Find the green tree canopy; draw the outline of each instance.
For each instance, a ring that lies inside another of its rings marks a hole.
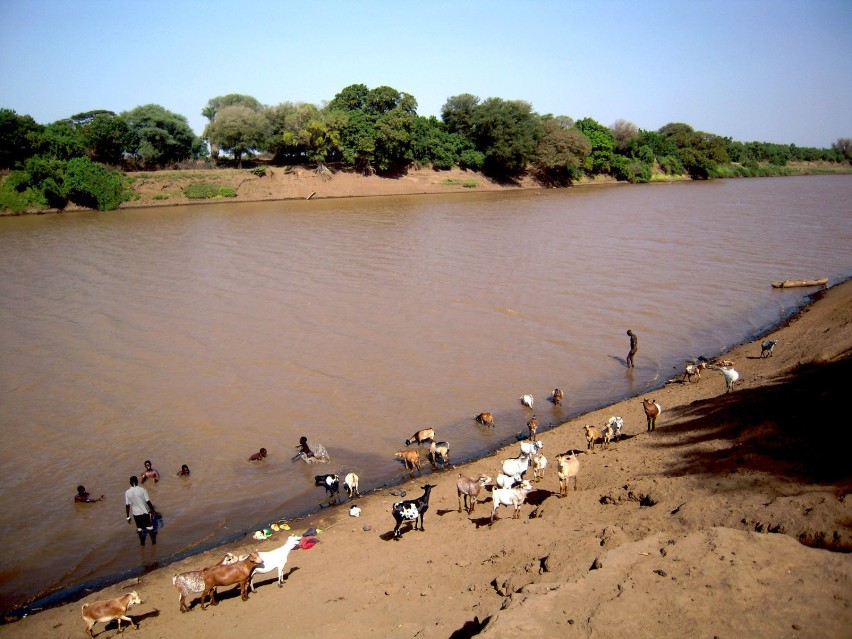
[[[100,112],[87,119],[82,129],[83,139],[88,151],[89,157],[98,162],[116,165],[122,163],[124,151],[131,146],[133,138],[128,124],[123,118],[109,112]]]
[[[577,129],[564,127],[560,121],[555,119],[546,119],[542,121],[543,135],[537,145],[533,159],[533,163],[540,178],[547,183],[557,185],[568,184],[579,177],[587,157],[591,151],[591,145],[587,137]]]
[[[221,150],[231,153],[240,167],[243,154],[255,150],[261,150],[268,137],[269,121],[262,112],[240,104],[219,108],[214,119],[206,128],[207,137],[211,145]]]
[[[588,117],[577,121],[575,127],[587,137],[591,145],[591,152],[586,161],[585,167],[588,172],[594,174],[609,173],[611,169],[614,155],[615,143],[613,132],[607,127]]]
[[[30,115],[19,116],[14,110],[2,108],[0,112],[0,168],[14,168],[20,165],[35,153],[36,149],[34,141],[43,127],[37,124]]]
[[[509,101],[498,98],[489,98],[473,110],[473,120],[474,138],[477,149],[483,153],[485,159],[484,170],[490,174],[506,176],[516,174],[523,170],[532,157],[541,136],[540,118],[533,112],[530,103],[518,100]]]
[[[145,166],[162,166],[192,157],[198,152],[198,142],[197,137],[189,126],[186,117],[172,112],[157,104],[147,104],[121,114],[129,126],[132,138],[128,152]]]
[[[474,114],[480,103],[480,98],[471,94],[461,94],[447,99],[441,110],[441,118],[450,133],[456,133],[474,141],[475,133]]]

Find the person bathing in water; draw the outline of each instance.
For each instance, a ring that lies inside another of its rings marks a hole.
[[[315,445],[316,450],[312,450],[305,436],[302,436],[296,448],[299,452],[293,457],[291,461],[295,461],[301,459],[308,463],[321,462],[326,462],[331,460],[325,448],[320,444]]]
[[[141,483],[144,484],[147,479],[153,479],[156,484],[158,482],[160,477],[158,471],[152,468],[152,464],[150,460],[146,460],[144,463],[145,470],[141,475]]]
[[[79,485],[77,488],[77,493],[74,498],[75,502],[84,503],[93,503],[104,500],[104,495],[101,495],[99,498],[95,499],[89,497],[89,491],[88,493],[83,485]]]
[[[189,466],[185,464],[181,466],[181,470],[177,473],[177,477],[189,477],[190,475],[190,471]]]

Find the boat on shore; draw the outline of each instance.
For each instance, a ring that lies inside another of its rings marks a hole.
[[[825,278],[794,280],[787,280],[776,282],[772,282],[772,288],[788,288],[801,287],[822,286],[826,286],[828,282],[828,277],[823,277]]]

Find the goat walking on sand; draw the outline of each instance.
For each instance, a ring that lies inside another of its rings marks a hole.
[[[740,375],[735,369],[731,367],[711,366],[712,369],[717,370],[723,374],[726,384],[726,393],[731,392],[734,388],[734,383],[739,380]]]
[[[118,631],[122,633],[121,622],[126,621],[135,629],[139,628],[126,612],[130,605],[142,603],[137,592],[133,591],[115,599],[103,600],[82,604],[81,612],[83,620],[86,625],[86,631],[90,637],[94,637],[92,630],[93,626],[98,622],[106,624],[117,618]]]
[[[202,570],[205,587],[201,597],[200,604],[202,610],[206,610],[205,601],[209,595],[211,605],[218,605],[215,596],[215,590],[217,586],[229,586],[239,583],[243,602],[248,599],[247,585],[253,571],[257,565],[262,564],[262,561],[256,552],[252,552],[244,559],[228,565],[216,565]]]
[[[660,404],[653,399],[651,400],[643,399],[643,407],[647,420],[647,431],[649,432],[655,430],[655,423],[662,410]]]
[[[254,568],[249,579],[249,588],[251,592],[256,592],[254,585],[254,581],[255,575],[267,573],[277,569],[278,577],[278,588],[283,587],[283,570],[288,558],[290,551],[298,546],[302,536],[296,535],[290,535],[285,543],[281,546],[273,550],[264,552],[258,551],[257,554],[262,563]]]

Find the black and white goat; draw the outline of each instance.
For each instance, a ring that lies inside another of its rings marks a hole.
[[[772,339],[770,340],[766,340],[761,343],[761,352],[760,357],[762,358],[769,357],[773,355],[774,349],[778,342],[778,340]]]
[[[315,485],[319,487],[323,487],[329,496],[329,506],[339,498],[340,488],[340,481],[338,475],[334,474],[327,474],[323,475],[315,475]]]
[[[420,531],[425,531],[424,524],[424,517],[425,513],[428,509],[431,490],[437,485],[431,485],[427,484],[422,487],[424,494],[418,498],[411,500],[407,500],[394,503],[392,507],[392,513],[396,523],[393,532],[394,539],[399,540],[401,535],[399,528],[404,521],[409,521],[414,522],[414,530],[418,529],[417,525],[419,520]]]

